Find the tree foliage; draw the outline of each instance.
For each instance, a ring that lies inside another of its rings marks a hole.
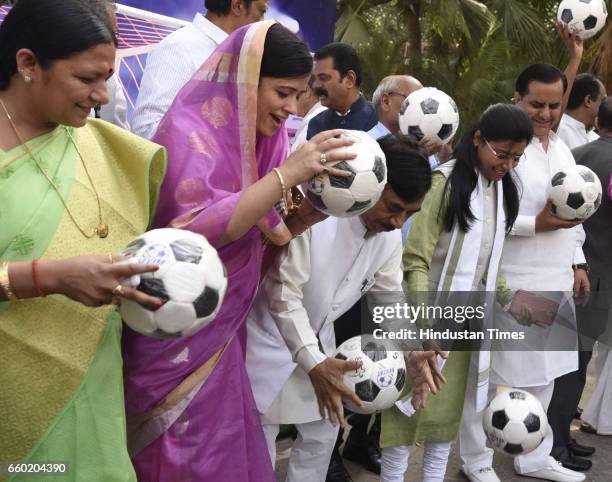
[[[370,95],[382,77],[390,74],[407,73],[418,78],[426,85],[436,86],[454,97],[462,111],[463,127],[473,121],[491,103],[511,100],[514,92],[514,80],[523,67],[534,62],[549,62],[563,69],[567,61],[565,49],[554,29],[558,2],[547,0],[339,0],[337,5],[338,17],[335,35],[336,40],[350,43],[358,49],[364,65],[365,74],[364,91]],[[589,40],[582,69],[595,71],[607,83],[608,89],[612,90],[612,21],[595,41]]]

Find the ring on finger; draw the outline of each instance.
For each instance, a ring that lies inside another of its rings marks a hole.
[[[117,297],[121,297],[125,295],[123,286],[120,284],[119,284],[112,290],[112,294]]]
[[[320,162],[323,166],[324,165],[327,163],[326,153],[322,153],[320,157]]]
[[[112,254],[108,254],[108,256],[109,264],[113,264],[114,260],[113,261],[113,256]]]

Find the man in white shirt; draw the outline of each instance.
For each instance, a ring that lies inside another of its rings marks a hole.
[[[379,124],[368,132],[373,138],[380,138],[387,134],[400,132],[399,121],[399,116],[402,104],[407,97],[413,92],[424,87],[419,80],[409,75],[391,75],[382,79],[372,96],[372,100],[378,116]]]
[[[148,56],[131,124],[134,133],[151,140],[155,134],[159,123],[171,105],[178,93],[210,55],[233,31],[245,25],[262,20],[268,7],[268,0],[206,0],[205,5],[208,11],[205,16],[197,12],[192,23],[174,32],[161,41]]]
[[[556,172],[575,163],[570,150],[552,130],[560,118],[563,96],[567,83],[564,74],[550,64],[535,64],[526,68],[519,76],[516,83],[515,102],[528,113],[534,128],[534,137],[515,171],[522,187],[519,214],[512,230],[504,245],[502,269],[509,288],[550,292],[550,296],[563,295],[560,311],[566,318],[575,319],[573,301],[569,293],[589,290],[588,276],[582,269],[572,270],[572,266],[586,262],[581,247],[584,240],[584,232],[578,221],[565,221],[553,215],[547,196],[547,186]],[[491,386],[502,384],[524,389],[538,398],[546,411],[552,395],[555,378],[577,369],[577,353],[573,351],[554,351],[554,345],[547,351],[497,351],[492,353]],[[464,419],[459,438],[464,472],[472,482],[500,482],[492,467],[492,450],[485,447],[486,440],[480,421]],[[545,438],[539,447],[529,454],[515,457],[514,466],[517,474],[547,480],[580,482],[585,479],[584,474],[565,468],[549,455],[553,444],[553,434],[549,425]],[[516,321],[499,312],[496,320],[502,330],[516,328]],[[539,328],[533,326],[534,334]],[[573,333],[564,336],[577,336]]]
[[[330,218],[312,227],[289,243],[264,279],[247,322],[247,368],[273,463],[275,459],[275,440],[281,423],[295,424],[299,434],[292,448],[287,481],[323,482],[326,478],[329,462],[338,431],[337,421],[343,422],[341,396],[351,396],[341,380],[344,372],[355,369],[355,363],[331,358],[336,348],[334,322],[368,291],[401,292],[402,273],[401,268],[402,245],[399,229],[408,217],[420,208],[423,198],[431,183],[431,174],[428,162],[404,136],[390,136],[379,141],[387,160],[388,182],[378,203],[361,216],[349,218]]]
[[[315,93],[313,88],[316,78],[314,74],[312,74],[308,82],[308,87],[306,92],[302,94],[298,100],[298,116],[303,118],[292,142],[292,150],[294,150],[306,141],[308,126],[310,120],[326,109],[320,102],[317,94]]]
[[[600,104],[606,96],[606,89],[602,82],[592,74],[585,73],[577,76],[575,80],[568,100],[567,109],[562,117],[556,134],[572,149],[583,145],[589,142],[596,140],[599,136],[594,132],[595,122]]]
[[[106,121],[114,124],[124,129],[129,129],[127,114],[127,101],[119,79],[119,73],[115,72],[107,81],[107,90],[109,102],[103,105],[96,106],[92,111],[90,115],[93,117],[100,118]],[[107,0],[107,6],[113,30],[117,32],[117,20],[116,13],[117,9],[115,0]]]
[[[127,116],[127,101],[118,77],[117,72],[107,80],[107,88],[109,100],[107,104],[102,105],[95,109],[92,115],[114,124],[121,128],[129,130],[129,126]]]

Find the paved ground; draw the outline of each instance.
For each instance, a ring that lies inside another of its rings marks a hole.
[[[592,458],[593,468],[586,473],[588,482],[612,482],[612,436],[606,437],[586,434],[578,430],[578,426],[576,422],[573,427],[574,434],[579,443],[596,447],[597,451]],[[494,463],[497,473],[502,481],[535,481],[540,479],[527,478],[516,475],[513,469],[512,458],[496,455]],[[280,482],[285,480],[287,465],[290,452],[290,440],[282,440],[277,443],[278,452],[277,457],[277,480]],[[452,482],[466,482],[467,480],[460,472],[461,465],[454,445],[453,446],[446,475],[445,481]],[[374,482],[380,479],[376,476],[366,471],[356,464],[346,461],[345,463],[355,482]],[[411,464],[405,480],[412,482],[421,481],[420,475],[422,452],[419,448],[411,457]],[[581,406],[584,406],[594,387],[594,378],[589,375]]]

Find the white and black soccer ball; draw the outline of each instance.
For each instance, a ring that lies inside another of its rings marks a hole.
[[[405,99],[400,111],[399,123],[401,132],[419,141],[425,138],[428,142],[441,145],[451,141],[459,126],[459,112],[455,101],[445,93],[433,87],[426,87],[413,92]]]
[[[186,230],[167,228],[149,231],[138,237],[128,244],[123,253],[132,256],[125,262],[143,264],[155,264],[159,266],[159,271],[130,277],[125,283],[149,295],[159,298],[163,303],[161,307],[155,310],[144,307],[133,301],[122,299],[120,305],[120,313],[125,323],[134,330],[145,335],[161,338],[179,337],[192,335],[212,321],[221,307],[228,283],[226,270],[215,249],[208,242],[204,236]]]
[[[543,441],[546,433],[548,422],[546,413],[542,405],[536,397],[525,391],[516,389],[511,390],[500,393],[491,400],[483,413],[483,427],[488,440],[494,449],[502,453],[514,456],[528,454],[537,448]]]
[[[354,140],[355,144],[344,149],[348,152],[354,152],[358,156],[353,160],[326,164],[349,172],[351,176],[345,177],[330,175],[324,172],[311,178],[305,187],[306,195],[315,208],[328,215],[339,217],[350,217],[361,214],[374,206],[380,197],[387,180],[386,158],[378,143],[365,132],[344,129],[339,137]]]
[[[584,39],[590,38],[596,35],[605,25],[607,17],[607,8],[604,0],[563,0],[559,5],[557,15],[558,20],[568,25],[573,32]]]
[[[370,414],[390,408],[398,399],[404,387],[406,379],[406,369],[403,352],[388,350],[381,342],[363,340],[365,344],[362,348],[362,336],[356,336],[344,342],[337,349],[334,355],[336,359],[362,362],[361,368],[345,373],[344,382],[364,403],[363,408],[359,408],[349,401],[343,400],[345,407],[353,412],[363,414]]]
[[[592,170],[585,166],[581,165],[572,165],[554,174],[550,182],[548,197],[553,200],[553,213],[558,217],[565,220],[586,219],[593,215],[601,205],[602,197],[602,188],[601,183],[598,177]]]

